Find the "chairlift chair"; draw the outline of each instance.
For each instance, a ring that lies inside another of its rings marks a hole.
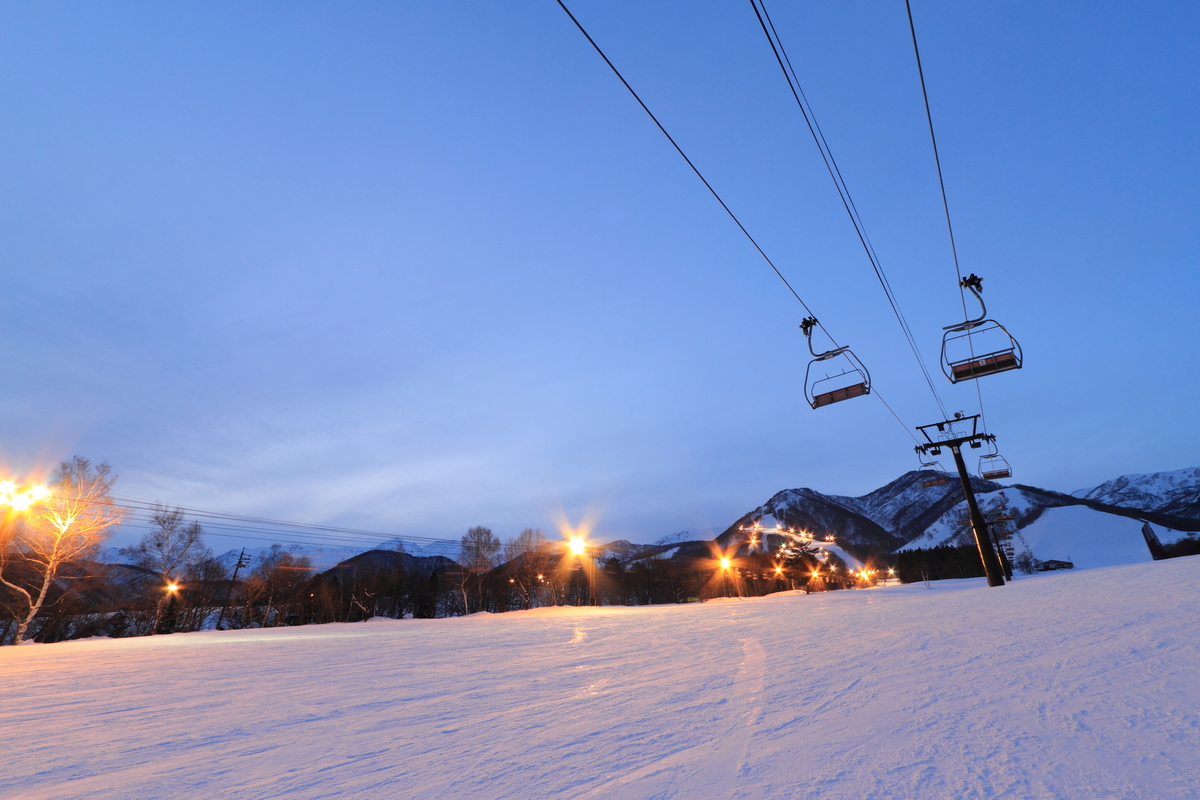
[[[984,376],[1021,368],[1023,361],[1023,355],[1019,344],[1004,327],[994,320],[987,319],[987,310],[981,295],[982,289],[982,279],[973,274],[961,280],[961,286],[970,290],[980,304],[981,312],[979,317],[944,328],[941,363],[944,374],[953,383],[965,380],[973,380]]]
[[[950,480],[950,475],[941,465],[934,462],[932,466],[936,466],[938,474],[935,475],[922,481],[922,488],[930,488],[949,484]]]
[[[986,480],[994,480],[1008,478],[1012,475],[1011,468],[1008,462],[999,453],[981,457],[979,461],[979,472],[981,477]]]
[[[949,477],[944,468],[941,464],[930,456],[922,457],[918,453],[918,458],[922,471],[937,470],[939,473],[930,478],[923,479],[921,483],[923,488],[929,488],[942,485],[946,485],[949,481]]]
[[[807,338],[809,350],[813,357],[806,370],[805,381],[805,396],[811,407],[815,409],[835,403],[869,394],[871,386],[869,374],[865,367],[849,349],[845,346],[818,353],[812,347],[812,332],[817,323],[816,318],[810,317],[802,321],[801,327]],[[815,378],[812,373],[813,366],[839,357],[843,358],[836,374]]]

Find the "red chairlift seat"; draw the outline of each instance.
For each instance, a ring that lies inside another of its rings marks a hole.
[[[869,388],[865,381],[831,391],[814,395],[811,402],[814,408],[818,408],[824,406],[837,402],[865,395],[869,393]]]
[[[936,467],[933,476],[922,480],[922,488],[929,488],[947,485],[950,481],[950,476],[942,466],[935,461],[922,462],[922,466],[929,467]]]
[[[954,382],[971,379],[1014,369],[1020,368],[1020,364],[1014,350],[1009,349],[949,364]]]

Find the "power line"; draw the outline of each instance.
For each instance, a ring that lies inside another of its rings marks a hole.
[[[117,505],[139,511],[156,511],[160,508],[171,510],[178,509],[194,517],[252,523],[271,526],[382,538],[401,538],[397,535],[376,531],[280,520],[267,518],[210,511],[127,498],[113,498]],[[439,541],[450,541],[442,538],[407,535],[402,538],[434,542]]]
[[[172,506],[125,498],[114,498],[114,505],[128,512],[123,524],[131,528],[148,530],[154,527],[154,512],[160,508],[177,509],[203,523],[205,535],[305,546],[360,547],[397,540],[418,545],[423,551],[440,549],[448,553],[459,546],[457,540],[420,536],[398,535],[366,530],[285,521]]]

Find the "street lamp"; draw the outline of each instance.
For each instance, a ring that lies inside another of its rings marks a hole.
[[[723,556],[718,560],[722,581],[723,596],[729,597],[729,580],[732,563],[732,559],[727,556]]]
[[[161,626],[165,610],[171,609],[176,601],[180,586],[176,581],[172,580],[164,586],[164,595],[160,600],[156,608],[154,623],[151,631],[151,635],[158,634]],[[172,630],[168,630],[167,633],[173,632],[173,625]]]
[[[584,564],[583,559],[587,552],[587,543],[583,536],[576,534],[572,534],[566,543],[568,552],[576,558],[576,603],[577,607],[581,605],[581,589],[580,584],[584,576]]]
[[[50,496],[50,490],[42,485],[35,485],[22,489],[12,480],[0,482],[0,506],[7,506],[15,512],[23,512],[35,503],[43,501]]]

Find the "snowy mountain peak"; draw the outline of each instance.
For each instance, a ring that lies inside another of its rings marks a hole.
[[[686,542],[710,538],[710,536],[704,536],[696,533],[690,530],[683,530],[662,537],[653,542],[653,546],[662,546],[678,544]]]
[[[1174,471],[1124,475],[1095,487],[1074,492],[1072,496],[1116,506],[1146,509],[1195,519],[1200,517],[1200,466]]]

